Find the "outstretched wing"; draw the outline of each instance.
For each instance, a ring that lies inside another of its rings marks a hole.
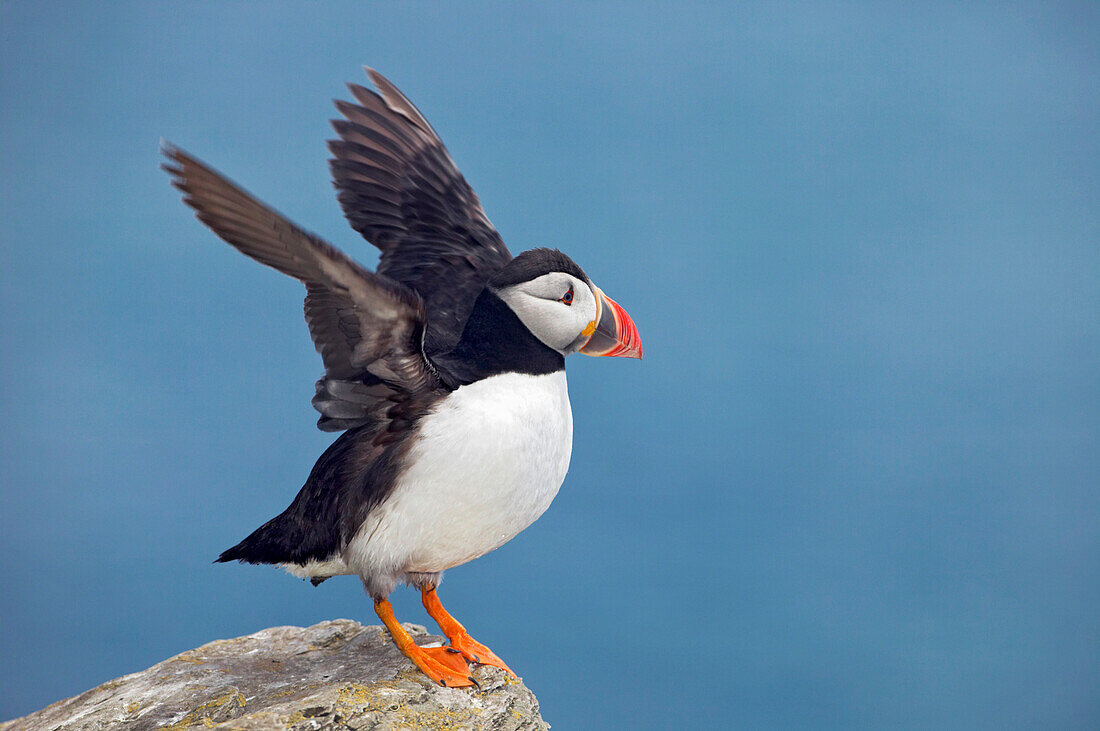
[[[173,146],[165,145],[163,152],[170,162],[162,166],[173,176],[173,184],[185,193],[184,201],[195,210],[198,218],[228,243],[259,262],[302,281],[306,285],[305,315],[312,338],[325,366],[325,377],[318,382],[314,404],[323,415],[318,425],[325,430],[340,430],[384,419],[400,419],[400,409],[392,408],[412,396],[433,390],[440,382],[421,349],[425,327],[425,313],[420,297],[408,287],[367,270],[320,238],[303,230],[201,162]]]
[[[425,349],[430,354],[445,350],[456,344],[475,300],[489,277],[513,258],[483,211],[479,199],[459,171],[437,134],[421,113],[394,85],[370,68],[367,73],[382,95],[353,83],[348,86],[359,104],[337,101],[336,106],[346,119],[332,121],[340,139],[328,143],[334,158],[329,162],[340,202],[351,226],[382,251],[378,272],[415,289],[424,300],[428,319]]]

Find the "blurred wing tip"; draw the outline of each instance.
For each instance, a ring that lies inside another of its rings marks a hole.
[[[160,152],[170,163],[162,162],[161,167],[170,174],[182,180],[187,178],[186,169],[190,167],[206,170],[206,166],[197,159],[169,141],[161,139]]]
[[[164,156],[180,164],[192,159],[194,159],[178,146],[164,138],[161,138],[159,144],[159,152]]]
[[[341,114],[344,115],[345,119],[334,119],[329,122],[335,126],[338,122],[348,121],[354,116],[361,113],[362,107],[352,102],[341,99],[333,99],[334,105]],[[353,95],[355,95],[355,85],[349,84],[349,89],[351,89]],[[367,90],[363,87],[357,87],[367,93],[374,94],[374,92]]]

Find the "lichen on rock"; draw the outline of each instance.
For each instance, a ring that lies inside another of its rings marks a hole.
[[[495,667],[476,666],[473,673],[481,688],[445,688],[434,684],[397,651],[383,628],[340,619],[307,627],[276,627],[242,637],[212,642],[164,661],[144,671],[124,676],[24,717],[0,724],[0,731],[126,729],[174,729],[211,728],[256,731],[274,729],[293,731],[333,729],[492,729],[504,731],[546,729],[533,694],[521,683]],[[404,625],[423,644],[442,643],[419,625]]]

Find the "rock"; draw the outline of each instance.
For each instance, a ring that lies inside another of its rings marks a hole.
[[[396,650],[384,628],[342,619],[324,622],[307,628],[277,627],[234,639],[215,641],[173,657],[144,671],[122,677],[24,717],[0,724],[0,731],[38,730],[79,731],[110,728],[149,729],[209,728],[250,730],[283,729],[298,731],[321,729],[549,729],[540,717],[536,697],[521,683],[495,667],[475,666],[473,674],[482,688],[444,688],[432,682]],[[427,635],[424,626],[405,624],[421,645],[441,644],[443,639]]]

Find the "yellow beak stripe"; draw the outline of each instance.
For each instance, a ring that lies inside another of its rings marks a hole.
[[[597,287],[593,287],[596,301],[596,311],[595,318],[585,326],[581,333],[584,337],[590,337],[594,332],[602,315],[603,303],[602,301],[603,295],[602,291]]]

